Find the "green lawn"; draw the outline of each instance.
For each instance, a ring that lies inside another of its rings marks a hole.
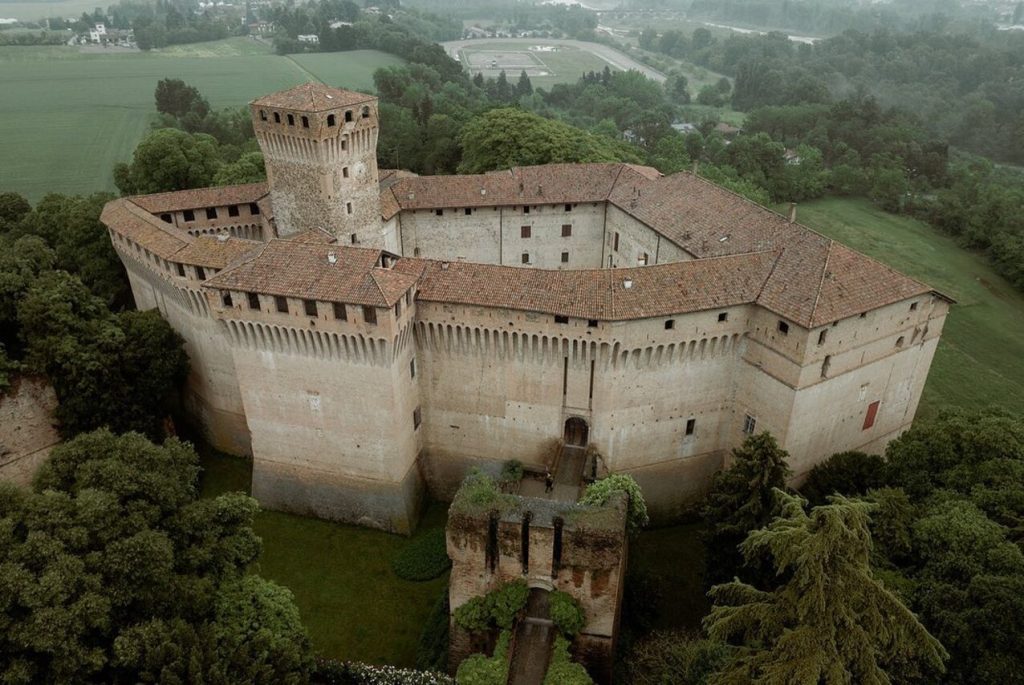
[[[528,52],[540,60],[550,73],[545,76],[530,76],[532,86],[549,90],[554,84],[563,83],[572,84],[577,82],[584,73],[590,71],[602,71],[607,65],[614,71],[618,70],[596,55],[586,50],[564,45],[557,46],[557,50],[550,52],[531,52],[529,43],[494,40],[486,43],[465,48],[460,52],[463,64],[467,64],[467,57],[475,53],[487,53],[504,51],[511,52]],[[505,73],[513,85],[518,79],[522,68],[508,68]],[[499,70],[488,70],[484,72],[485,77],[496,77]]]
[[[268,47],[245,37],[176,47],[150,53],[84,54],[71,47],[0,47],[0,140],[4,164],[0,166],[0,190],[18,191],[34,202],[47,192],[82,193],[113,189],[112,168],[116,162],[127,160],[155,116],[153,93],[158,80],[169,77],[180,78],[198,87],[215,108],[243,105],[257,96],[320,77],[333,85],[366,88],[372,86],[372,72],[378,67],[402,62],[393,56],[373,50],[322,56],[335,59],[314,74],[291,58],[271,54]]]
[[[256,519],[255,528],[263,541],[263,552],[257,564],[260,574],[289,588],[293,592],[316,653],[332,658],[408,666],[414,665],[418,638],[432,607],[446,587],[447,576],[420,584],[396,578],[390,567],[390,558],[408,540],[402,537],[364,528],[263,510]],[[202,483],[204,497],[228,491],[249,491],[250,461],[202,451],[204,471]],[[445,526],[446,506],[431,505],[415,534]]]
[[[983,256],[963,250],[954,241],[921,222],[883,212],[864,200],[824,199],[801,205],[798,216],[802,223],[929,284],[957,300],[948,318],[923,396],[918,416],[928,416],[945,406],[972,408],[996,404],[1024,414],[1024,297],[992,270]]]

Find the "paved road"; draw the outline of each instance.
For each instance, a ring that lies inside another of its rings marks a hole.
[[[589,51],[612,66],[622,70],[634,70],[639,71],[649,78],[663,84],[667,78],[664,74],[635,60],[622,52],[601,44],[567,39],[517,38],[484,38],[444,42],[440,43],[450,56],[456,56],[461,49],[468,47],[479,47],[494,43],[513,44],[519,44],[524,46],[539,45],[561,45]]]

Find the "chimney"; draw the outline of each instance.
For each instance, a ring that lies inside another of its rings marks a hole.
[[[791,202],[789,206],[788,219],[789,223],[795,223],[796,219],[797,209],[797,202]]]
[[[327,258],[328,262],[333,265],[337,263],[337,254],[333,251],[328,253]]]
[[[627,277],[623,281],[623,285],[624,289],[628,289],[632,288],[633,284],[633,280],[632,279]]]

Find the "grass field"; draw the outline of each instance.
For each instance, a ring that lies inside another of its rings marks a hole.
[[[390,558],[408,539],[378,531],[270,511],[261,511],[255,523],[256,531],[263,541],[263,552],[257,564],[260,574],[289,588],[293,592],[314,649],[320,655],[339,659],[405,666],[414,666],[417,641],[432,607],[446,587],[446,576],[432,581],[417,583],[401,580],[390,569]],[[203,496],[210,496],[229,491],[249,491],[250,461],[219,455],[203,454]],[[446,507],[433,505],[428,510],[416,534],[445,526]]]
[[[529,50],[523,43],[495,41],[488,41],[486,45],[465,47],[459,52],[462,62],[469,67],[472,74],[481,71],[486,78],[496,78],[503,69],[511,83],[517,81],[521,71],[526,68],[533,86],[548,89],[556,83],[576,83],[585,72],[603,70],[608,63],[589,51],[569,46],[558,46],[556,50],[545,52]],[[491,67],[492,60],[496,60],[497,64]]]
[[[995,404],[1024,414],[1024,297],[991,269],[984,257],[961,249],[955,242],[922,222],[885,213],[864,200],[826,199],[804,204],[798,210],[802,223],[929,284],[957,300],[948,318],[924,392],[918,416],[927,417],[945,406],[974,408]]]
[[[199,88],[215,108],[241,105],[262,94],[317,78],[334,85],[365,89],[372,86],[372,73],[377,67],[402,63],[393,55],[372,51],[284,57],[271,54],[267,46],[247,38],[230,39],[170,48],[149,53],[83,53],[68,47],[0,47],[0,140],[4,164],[0,166],[0,189],[20,192],[34,202],[47,192],[82,193],[114,189],[111,170],[116,162],[128,160],[155,115],[153,94],[157,81],[165,77],[180,78]]]

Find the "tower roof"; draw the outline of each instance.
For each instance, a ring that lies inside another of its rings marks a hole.
[[[372,101],[376,99],[374,96],[347,90],[336,88],[317,82],[308,82],[292,88],[267,95],[252,101],[253,105],[314,112],[325,111]]]

